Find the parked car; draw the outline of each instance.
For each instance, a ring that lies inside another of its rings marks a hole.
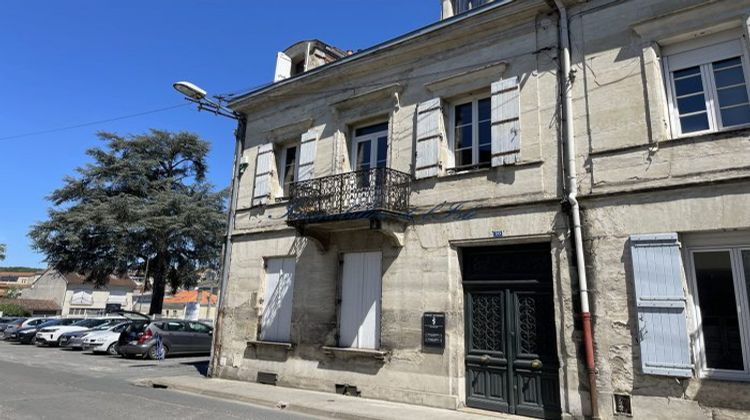
[[[164,319],[152,322],[146,327],[142,334],[135,339],[131,336],[124,337],[119,346],[119,353],[125,357],[140,356],[156,359],[158,355],[156,336],[161,338],[164,350],[164,355],[189,354],[206,354],[210,353],[213,330],[212,327],[201,322],[172,319]]]
[[[132,321],[128,320],[119,323],[104,330],[94,331],[83,337],[83,350],[90,350],[94,353],[108,353],[112,355],[118,355],[118,342],[121,332],[125,330]]]
[[[107,318],[91,318],[89,319],[83,319],[68,325],[61,323],[56,325],[46,326],[38,330],[36,334],[36,345],[61,346],[61,334],[68,332],[81,331],[88,330],[107,322]]]
[[[33,317],[31,318],[27,318],[20,322],[16,324],[11,325],[7,327],[4,333],[4,340],[16,341],[18,338],[18,331],[25,328],[34,327],[51,320],[58,319],[58,317]]]
[[[58,340],[61,346],[75,350],[83,350],[83,338],[89,334],[94,332],[103,331],[123,322],[125,320],[121,318],[111,318],[105,320],[105,322],[93,328],[89,329],[63,333]]]
[[[18,325],[22,324],[26,319],[25,317],[4,317],[0,319],[0,338],[2,338],[6,329],[11,326]]]
[[[70,325],[82,320],[81,318],[57,318],[37,325],[37,326],[23,328],[18,330],[18,334],[17,341],[23,344],[35,344],[38,339],[38,334],[41,329],[59,325]]]

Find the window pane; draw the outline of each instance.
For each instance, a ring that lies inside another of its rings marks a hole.
[[[472,164],[472,151],[470,147],[469,149],[465,149],[457,151],[455,155],[456,161],[456,167],[469,166]]]
[[[472,103],[467,104],[459,105],[455,107],[455,122],[456,126],[467,124],[472,124]]]
[[[485,164],[490,163],[491,159],[491,148],[490,144],[484,144],[479,146],[479,164]]]
[[[690,77],[681,79],[675,78],[674,85],[675,83],[675,92],[678,97],[703,91],[703,85],[702,80],[700,75]]]
[[[369,126],[358,128],[355,131],[355,137],[361,136],[369,134],[378,133],[383,131],[387,131],[388,127],[388,123],[386,122],[381,123]]]
[[[363,169],[365,170],[370,168],[370,157],[371,141],[364,141],[357,144],[356,165],[355,170],[359,170]]]
[[[723,125],[727,127],[737,125],[750,123],[750,105],[744,105],[735,107],[722,109],[720,110]]]
[[[488,121],[479,123],[478,130],[478,139],[479,145],[489,145],[491,142],[491,123]]]
[[[455,138],[456,149],[459,149],[472,146],[472,125],[464,125],[456,128],[456,140]]]
[[[694,66],[696,67],[692,67],[676,71],[673,72],[674,76],[675,79],[696,75],[700,75],[700,70],[699,66]]]
[[[741,58],[739,57],[734,57],[736,58],[732,58],[719,61],[712,63],[714,69],[719,69],[736,66],[741,65]]]
[[[738,66],[729,68],[717,68],[717,64],[724,62],[713,63],[715,81],[717,88],[720,88],[733,85],[742,84],[744,83],[744,79],[743,70],[742,66]]]
[[[692,113],[700,111],[705,111],[706,107],[705,102],[705,98],[703,94],[699,94],[697,95],[689,96],[677,99],[677,103],[680,116],[681,115]]]
[[[743,104],[748,102],[747,90],[745,84],[740,86],[732,87],[731,88],[719,89],[718,92],[719,103],[721,107],[725,107],[733,105]]]
[[[697,132],[698,131],[707,130],[709,127],[707,115],[706,113],[699,114],[685,117],[680,117],[680,121],[681,129],[683,133]]]
[[[694,257],[695,273],[697,285],[707,367],[715,369],[744,370],[741,342],[730,255],[729,251],[695,252]]]
[[[478,121],[491,120],[491,106],[490,99],[483,99],[478,101]]]
[[[379,137],[377,141],[377,167],[385,167],[387,160],[387,137]]]

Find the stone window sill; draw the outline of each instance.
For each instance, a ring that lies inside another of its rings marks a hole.
[[[255,340],[247,341],[247,345],[257,347],[255,348],[264,347],[269,348],[284,349],[290,352],[294,348],[294,344],[292,343],[279,342],[275,342]]]
[[[388,353],[387,351],[370,349],[349,348],[326,346],[321,347],[325,353],[336,356],[340,355],[343,356],[347,356],[369,358],[373,358],[379,360],[384,360]]]

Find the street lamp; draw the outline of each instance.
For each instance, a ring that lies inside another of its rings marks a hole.
[[[179,92],[184,95],[187,101],[195,103],[200,111],[205,110],[221,116],[237,120],[237,128],[235,132],[235,151],[233,167],[229,209],[228,213],[227,232],[222,251],[222,262],[221,266],[219,298],[215,323],[208,376],[212,376],[219,357],[215,351],[218,345],[223,318],[223,304],[225,300],[226,285],[228,277],[228,270],[231,259],[232,245],[231,235],[234,230],[234,224],[238,191],[238,181],[244,170],[241,156],[244,149],[244,141],[247,119],[245,114],[236,112],[224,106],[225,98],[218,96],[213,96],[214,100],[207,98],[207,92],[193,83],[185,81],[178,81],[172,85]]]

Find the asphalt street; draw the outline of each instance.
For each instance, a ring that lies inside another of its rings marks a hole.
[[[245,404],[159,389],[136,387],[129,382],[133,379],[155,377],[204,374],[207,366],[207,357],[175,357],[160,361],[136,359],[132,360],[103,355],[97,355],[54,348],[42,348],[5,342],[0,342],[0,419],[142,419],[146,418],[173,419],[293,419],[311,418],[291,413]]]

